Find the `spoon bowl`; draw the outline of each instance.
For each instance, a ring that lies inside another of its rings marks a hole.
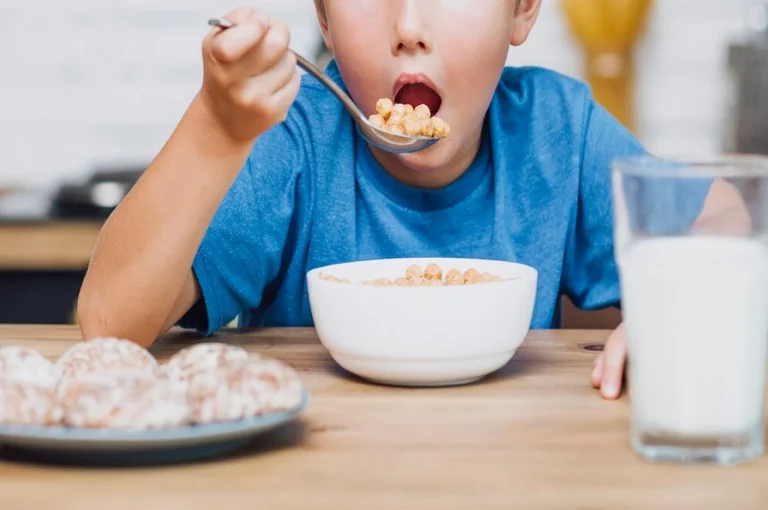
[[[299,66],[323,83],[342,103],[354,120],[358,133],[362,136],[372,145],[386,152],[405,154],[423,150],[435,144],[440,139],[421,136],[412,136],[391,132],[380,128],[370,123],[367,118],[345,91],[326,75],[310,62],[294,51]],[[222,18],[210,18],[207,24],[223,29],[234,27],[234,23]]]

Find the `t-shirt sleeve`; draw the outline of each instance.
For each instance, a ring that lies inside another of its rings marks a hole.
[[[584,140],[581,160],[578,199],[575,221],[566,250],[563,272],[563,291],[580,309],[593,310],[620,305],[619,279],[614,246],[614,217],[612,187],[612,164],[616,158],[647,156],[647,152],[631,133],[602,107],[590,98],[587,102],[584,123]],[[658,179],[644,180],[639,193],[625,192],[625,197],[632,202],[634,211],[643,211],[643,215],[633,214],[629,219],[633,226],[643,228],[648,235],[673,235],[684,230],[694,223],[704,206],[711,182],[702,180],[687,182],[662,177]],[[648,203],[644,208],[636,208],[640,200]]]
[[[257,140],[247,161],[217,210],[195,257],[192,268],[201,290],[202,297],[179,322],[179,326],[197,330],[200,334],[210,335],[239,316],[243,317],[263,305],[264,289],[280,275],[284,251],[290,248],[290,238],[299,188],[306,175],[307,156],[300,123],[289,115],[285,122],[276,126]]]

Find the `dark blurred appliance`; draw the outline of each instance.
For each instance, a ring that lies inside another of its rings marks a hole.
[[[730,152],[753,154],[768,154],[768,1],[762,0],[752,5],[746,18],[748,30],[729,45],[728,64],[731,81],[730,106],[726,150]]]
[[[144,171],[146,167],[105,167],[96,169],[89,179],[84,182],[65,183],[60,186],[53,197],[51,209],[51,217],[58,219],[106,219],[114,209],[130,190]]]

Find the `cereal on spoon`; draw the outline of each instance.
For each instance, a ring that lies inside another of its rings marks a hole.
[[[431,138],[446,138],[450,133],[450,126],[442,119],[432,115],[428,106],[424,104],[414,107],[409,104],[394,103],[389,98],[381,98],[376,105],[377,113],[370,116],[369,120],[374,126],[394,133],[412,136],[421,136]]]

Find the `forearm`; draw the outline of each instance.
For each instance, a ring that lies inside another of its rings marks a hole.
[[[746,234],[752,229],[752,220],[746,202],[737,188],[726,180],[716,179],[713,183],[702,210],[694,224],[693,230],[706,233]]]
[[[251,143],[233,143],[211,118],[200,100],[196,98],[161,152],[107,221],[100,235],[78,301],[78,318],[85,338],[108,335],[127,338],[148,346],[164,329],[172,312],[178,313],[180,294],[188,300],[195,299],[188,293],[181,293],[189,276],[192,263],[208,227],[218,207],[248,156]],[[188,308],[193,302],[181,303]]]

